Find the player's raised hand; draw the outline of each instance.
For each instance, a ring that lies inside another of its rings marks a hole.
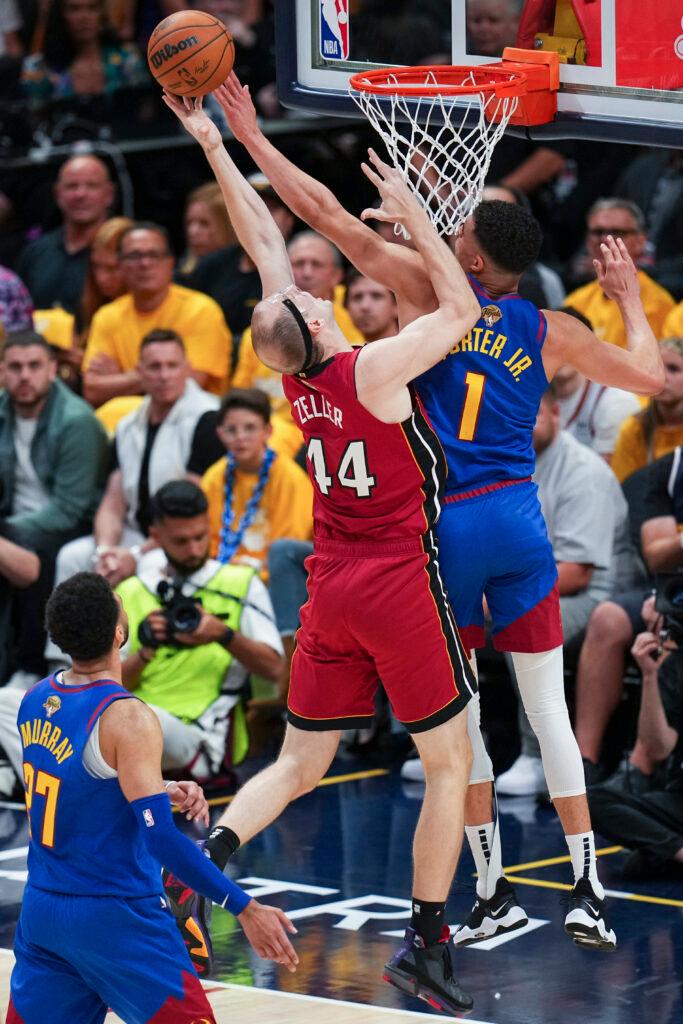
[[[248,85],[243,86],[233,71],[219,88],[215,90],[214,95],[225,115],[236,139],[241,142],[253,137],[258,132],[256,111],[252,101]]]
[[[602,258],[593,260],[598,282],[606,295],[616,301],[626,301],[630,299],[638,299],[640,292],[640,286],[635,266],[622,239],[608,235],[605,241],[600,246]]]
[[[405,226],[420,208],[413,194],[399,171],[384,162],[371,147],[368,152],[373,168],[365,163],[361,164],[363,172],[376,187],[380,195],[382,202],[378,209],[368,208],[361,213],[361,220],[374,219],[387,222],[399,223]]]
[[[207,826],[209,825],[209,808],[202,788],[195,781],[179,781],[167,785],[166,789],[172,804],[178,808],[180,812],[185,814],[188,821],[197,821]]]
[[[241,925],[250,944],[260,957],[272,960],[284,966],[291,972],[295,972],[299,959],[286,933],[296,934],[297,930],[281,909],[260,904],[253,898],[237,919]]]
[[[222,137],[219,129],[211,120],[203,108],[202,98],[179,97],[165,91],[162,97],[164,102],[176,115],[189,134],[193,136],[206,151],[210,151],[222,145]]]

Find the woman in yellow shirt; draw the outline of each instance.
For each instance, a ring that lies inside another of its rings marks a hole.
[[[220,408],[217,430],[228,454],[208,469],[200,482],[208,500],[211,537],[210,555],[221,561],[252,565],[267,580],[267,555],[270,544],[275,540],[283,538],[306,540],[312,537],[312,487],[306,473],[290,458],[269,448],[268,443],[271,434],[269,397],[259,389],[234,389],[228,392]]]
[[[643,411],[625,420],[618,436],[611,466],[621,483],[636,470],[672,451],[677,446],[683,444],[683,338],[670,338],[661,342],[662,353],[666,377],[665,387]]]

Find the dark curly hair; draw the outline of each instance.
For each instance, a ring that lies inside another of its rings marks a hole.
[[[45,626],[53,642],[75,661],[91,661],[103,656],[111,650],[120,613],[120,607],[107,580],[98,574],[90,572],[79,572],[56,587],[46,605]]]
[[[542,242],[542,232],[540,226],[534,216],[522,206],[498,200],[489,200],[479,203],[474,212],[474,232],[485,253],[499,269],[521,276],[537,260]]]

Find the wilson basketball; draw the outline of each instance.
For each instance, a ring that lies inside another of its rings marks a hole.
[[[148,44],[147,57],[150,70],[157,82],[167,91],[176,95],[203,96],[217,88],[227,77],[233,66],[235,52],[232,37],[220,20],[204,12],[196,10],[184,10],[169,16],[160,22],[152,33]]]

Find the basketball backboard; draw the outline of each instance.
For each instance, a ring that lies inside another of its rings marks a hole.
[[[535,50],[554,49],[561,53],[558,113],[552,123],[528,129],[511,129],[535,139],[554,137],[597,139],[683,148],[683,9],[680,0],[450,0],[362,0],[278,0],[276,7],[276,37],[279,93],[286,106],[322,113],[358,116],[357,108],[347,92],[349,76],[370,67],[418,64],[483,64],[498,59],[505,44]]]

